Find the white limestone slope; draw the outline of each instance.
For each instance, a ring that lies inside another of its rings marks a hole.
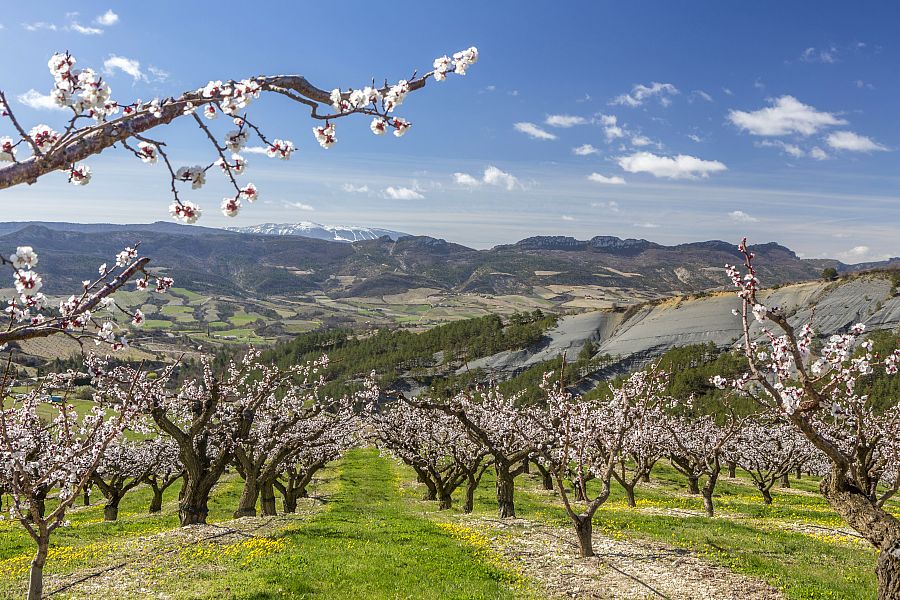
[[[525,350],[501,352],[469,363],[468,369],[481,368],[489,372],[516,372],[540,362],[553,359],[564,353],[571,360],[577,356],[586,340],[593,341],[598,353],[624,357],[638,355],[645,358],[660,354],[673,347],[711,342],[720,347],[728,347],[738,342],[740,335],[740,320],[731,313],[741,305],[734,292],[719,292],[702,297],[679,297],[642,305],[627,312],[595,311],[563,317],[555,328],[549,331],[541,344]],[[758,298],[768,306],[778,306],[785,310],[794,325],[811,321],[818,336],[825,336],[844,331],[857,321],[866,324],[869,330],[900,328],[900,295],[892,296],[890,279],[884,274],[868,274],[835,282],[810,282],[763,290]],[[753,331],[759,333],[759,325],[754,320]]]

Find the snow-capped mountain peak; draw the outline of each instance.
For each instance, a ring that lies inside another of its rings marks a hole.
[[[384,229],[358,226],[326,225],[310,222],[301,222],[292,224],[285,224],[267,223],[243,227],[231,227],[227,230],[245,233],[267,235],[292,235],[333,241],[346,242],[375,239],[386,236],[394,240],[411,235],[406,233]]]

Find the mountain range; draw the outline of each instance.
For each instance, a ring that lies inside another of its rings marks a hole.
[[[294,224],[286,224],[266,223],[258,225],[242,227],[230,227],[226,230],[242,233],[269,235],[290,235],[341,242],[351,242],[375,239],[386,236],[394,240],[411,235],[406,233],[378,228],[354,226],[330,225],[324,225],[312,222],[302,222]]]
[[[478,250],[427,236],[407,236],[394,239],[390,235],[348,243],[310,238],[295,234],[246,233],[163,222],[135,225],[28,222],[24,223],[0,223],[0,250],[9,253],[18,245],[32,245],[40,256],[40,270],[48,293],[69,293],[124,247],[140,242],[140,253],[152,258],[151,266],[175,278],[178,285],[199,291],[239,296],[280,295],[316,292],[335,297],[370,297],[401,293],[414,288],[429,288],[448,293],[533,294],[535,289],[559,286],[587,286],[639,291],[647,297],[696,292],[728,285],[723,265],[741,260],[733,243],[709,241],[667,246],[644,240],[600,236],[585,240],[556,236],[531,237],[513,244]],[[768,285],[817,279],[826,266],[845,273],[859,268],[829,259],[802,259],[783,245],[768,243],[754,246],[761,279]],[[900,267],[900,258],[878,263],[866,263],[866,269]]]

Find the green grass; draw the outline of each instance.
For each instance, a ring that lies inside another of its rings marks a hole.
[[[262,538],[260,555],[248,556],[246,551],[229,556],[227,546],[187,548],[181,552],[164,554],[161,563],[152,546],[147,546],[147,570],[158,573],[152,589],[181,598],[230,598],[251,599],[276,598],[407,598],[426,599],[461,598],[501,599],[530,596],[526,581],[480,549],[455,537],[432,520],[417,514],[415,504],[400,494],[401,469],[372,450],[354,450],[324,474],[331,492],[324,509],[307,520],[294,520],[287,528]],[[177,527],[177,484],[167,491],[163,512],[155,516],[145,514],[151,496],[146,488],[137,488],[122,500],[119,522],[103,523],[100,495],[95,492],[95,506],[74,511],[69,516],[73,526],[58,530],[51,540],[59,558],[48,563],[46,575],[88,572],[119,560],[114,550],[133,537],[154,534]],[[0,598],[17,598],[24,588],[27,562],[34,550],[30,538],[17,524],[0,523]],[[230,519],[241,489],[241,480],[232,474],[215,489],[210,505],[210,522]]]
[[[417,515],[399,493],[396,468],[372,450],[357,450],[349,453],[340,464],[337,475],[338,491],[329,501],[325,512],[283,533],[286,549],[241,571],[229,571],[225,576],[210,582],[204,598],[220,598],[224,589],[231,589],[234,598],[414,598],[418,599],[471,598],[514,598],[510,585],[518,578],[501,567],[482,560],[473,549],[454,539],[432,521]]]
[[[353,450],[323,474],[328,499],[319,513],[289,522],[287,528],[267,535],[274,548],[249,561],[210,552],[196,556],[176,556],[177,563],[163,564],[157,590],[181,597],[202,598],[516,598],[535,596],[529,585],[504,559],[488,548],[491,533],[480,537],[445,526],[459,515],[462,489],[451,512],[438,512],[434,503],[421,502],[422,489],[411,470],[381,458],[375,450]],[[846,537],[790,530],[798,524],[841,528],[841,521],[815,492],[817,485],[812,477],[791,483],[802,494],[774,489],[775,502],[767,507],[745,478],[720,480],[715,500],[719,515],[712,519],[695,514],[703,510],[700,498],[686,494],[684,478],[662,463],[654,470],[652,486],[637,487],[638,509],[627,508],[622,490],[614,485],[611,499],[596,513],[595,532],[620,539],[650,540],[690,550],[704,559],[775,585],[790,599],[869,599],[875,596],[874,551]],[[95,491],[94,506],[71,512],[72,527],[56,531],[52,545],[62,548],[92,548],[104,542],[117,543],[177,527],[177,484],[167,492],[163,513],[153,516],[145,514],[151,496],[146,488],[137,488],[123,499],[119,522],[102,523],[101,496]],[[516,480],[516,506],[519,517],[560,527],[575,536],[556,496],[540,489],[533,474]],[[33,553],[32,542],[21,528],[8,522],[0,524],[0,598],[16,597],[24,581],[23,572],[11,577],[9,566]],[[211,522],[230,520],[241,489],[241,480],[232,473],[215,489],[210,506]],[[475,514],[494,516],[496,510],[493,475],[488,471],[476,495]],[[88,557],[48,564],[48,574],[86,571],[105,564]],[[166,569],[180,568],[178,577],[165,577]],[[891,502],[889,509],[896,513],[900,505]],[[323,493],[322,483],[313,493]]]
[[[773,489],[774,503],[766,507],[755,488],[721,479],[716,488],[717,517],[693,516],[675,511],[703,511],[702,498],[688,495],[683,477],[666,464],[659,464],[653,471],[653,485],[636,488],[638,509],[627,508],[623,490],[614,483],[610,499],[595,515],[595,532],[618,538],[652,540],[695,552],[705,559],[744,574],[764,580],[783,591],[787,598],[798,600],[829,599],[867,600],[876,596],[875,553],[867,544],[855,544],[850,538],[829,535],[825,530],[814,536],[786,529],[788,525],[800,523],[825,527],[844,527],[841,520],[818,495],[804,495]],[[571,524],[555,495],[541,490],[536,476],[524,476],[516,480],[516,510],[519,517],[570,528]],[[476,494],[475,512],[487,515],[496,514],[494,479],[488,471]],[[797,489],[810,492],[817,490],[817,482],[810,477],[791,483]],[[748,483],[749,479],[739,478],[738,482]],[[897,513],[897,504],[889,506]]]

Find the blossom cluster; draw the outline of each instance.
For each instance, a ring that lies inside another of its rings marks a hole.
[[[51,309],[47,298],[42,291],[43,279],[34,269],[39,263],[38,255],[31,246],[21,246],[5,260],[13,270],[14,284],[18,295],[8,300],[4,312],[10,322],[7,335],[49,333],[55,331],[62,331],[94,338],[97,343],[107,343],[115,349],[123,348],[128,343],[111,317],[111,311],[115,309],[128,315],[133,325],[138,326],[144,322],[143,314],[139,310],[131,313],[116,304],[112,295],[127,279],[139,272],[136,268],[138,257],[136,248],[129,246],[115,256],[115,266],[109,269],[106,262],[98,268],[98,279],[84,280],[81,293],[60,301],[56,311]],[[160,292],[167,290],[174,283],[170,277],[155,277],[155,289]],[[138,289],[147,289],[151,276],[145,273],[143,277],[137,280]],[[100,318],[101,311],[108,311],[109,317]]]
[[[296,149],[292,140],[266,137],[258,127],[249,121],[245,111],[264,91],[277,92],[312,108],[312,117],[325,120],[325,125],[313,127],[314,137],[323,148],[331,148],[337,141],[333,119],[357,113],[373,116],[370,129],[379,136],[392,127],[395,137],[402,137],[410,128],[408,120],[388,115],[402,104],[412,90],[419,89],[429,76],[443,82],[451,71],[463,76],[478,59],[478,50],[472,47],[434,61],[434,70],[419,78],[402,79],[378,89],[372,85],[346,91],[336,88],[323,100],[323,92],[304,82],[299,88],[284,84],[285,80],[303,79],[294,76],[256,77],[235,81],[212,80],[202,87],[175,97],[122,104],[112,99],[109,85],[99,73],[90,68],[76,69],[76,58],[67,52],[54,54],[47,63],[55,84],[50,95],[59,106],[71,109],[73,115],[62,134],[44,123],[34,126],[18,140],[0,136],[0,163],[14,163],[10,169],[20,166],[18,155],[21,143],[31,147],[34,156],[52,155],[58,159],[63,151],[77,155],[88,139],[103,142],[86,154],[96,154],[119,142],[145,164],[165,163],[171,177],[173,200],[169,210],[173,217],[189,224],[196,222],[202,212],[197,204],[180,199],[176,183],[189,183],[194,191],[206,184],[206,172],[213,166],[219,166],[235,188],[234,196],[222,200],[221,209],[226,216],[236,216],[243,201],[251,202],[259,195],[254,185],[250,193],[234,179],[246,171],[247,162],[240,154],[252,136],[258,137],[268,157],[288,160]],[[170,164],[163,142],[143,137],[150,118],[166,123],[179,116],[188,116],[196,120],[217,151],[218,157],[211,164],[175,167]],[[70,184],[83,186],[92,181],[92,169],[87,165],[74,162],[62,166],[43,159],[40,175],[61,169],[66,171]],[[220,113],[230,116],[237,128],[219,136],[204,123],[216,119]],[[323,117],[317,114],[318,106],[330,103],[337,113]],[[11,118],[19,131],[24,131],[6,106],[0,106],[0,116]],[[109,118],[120,113],[116,123],[125,127],[100,129]],[[93,119],[95,124],[79,127],[79,119]],[[140,125],[132,130],[128,120],[139,117]]]

